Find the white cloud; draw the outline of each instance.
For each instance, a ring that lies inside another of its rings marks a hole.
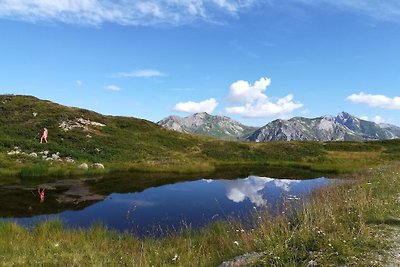
[[[107,85],[105,88],[112,91],[120,91],[121,89],[121,88],[113,84],[109,84],[111,85]]]
[[[267,99],[267,96],[263,93],[270,84],[271,83],[271,79],[264,77],[262,77],[251,86],[248,81],[240,80],[233,83],[230,87],[230,92],[228,98],[230,101],[238,103],[245,103],[252,102],[256,100]]]
[[[140,69],[142,70],[137,70],[129,72],[125,72],[119,73],[119,76],[125,77],[129,77],[148,78],[165,76],[165,74],[157,70],[151,69]]]
[[[145,1],[123,0],[118,1],[108,0],[56,0],[52,1],[48,0],[0,0],[0,17],[32,22],[43,21],[61,22],[71,24],[79,24],[100,25],[104,23],[114,23],[122,25],[152,25],[163,24],[176,25],[188,23],[195,20],[200,20],[211,21],[222,12],[234,16],[244,8],[252,6],[257,0],[153,0]]]
[[[83,84],[84,83],[80,80],[77,80],[76,83],[78,86],[82,86]]]
[[[366,94],[362,92],[361,92],[357,94],[353,94],[347,97],[347,99],[354,103],[363,103],[367,104],[371,107],[376,107],[386,109],[400,109],[400,97],[395,97],[391,98],[384,95],[378,95]]]
[[[371,121],[377,123],[377,124],[386,123],[386,120],[380,116],[378,115],[371,118],[371,119],[367,116],[361,116],[360,119],[368,121]]]
[[[281,116],[299,108],[303,107],[303,104],[293,101],[293,95],[291,94],[279,99],[275,102],[271,101],[264,92],[271,83],[271,79],[263,77],[251,85],[249,82],[241,80],[234,83],[230,86],[230,92],[228,98],[231,102],[239,103],[243,105],[226,107],[225,111],[230,114],[236,114],[241,115],[244,117],[258,117]]]
[[[210,99],[202,101],[203,102],[192,102],[194,101],[183,102],[176,104],[173,110],[181,112],[192,113],[203,112],[212,113],[216,107],[217,107],[218,103],[214,98],[210,98]]]

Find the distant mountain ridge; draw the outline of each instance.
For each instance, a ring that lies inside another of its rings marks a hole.
[[[360,119],[345,112],[341,112],[336,116],[324,116],[310,119],[301,117],[295,117],[288,120],[275,120],[262,127],[246,138],[249,141],[261,142],[265,141],[286,140],[284,141],[299,140],[334,141],[374,140],[391,139],[400,138],[400,127],[388,124],[378,124],[373,122]]]
[[[252,127],[244,125],[230,118],[223,116],[219,116],[211,115],[205,112],[201,112],[185,117],[174,116],[170,116],[162,120],[157,123],[165,128],[181,132],[187,133],[191,133],[208,136],[214,137],[222,139],[233,140],[241,139],[246,137],[255,131],[258,127]]]
[[[195,114],[186,117],[170,116],[158,122],[158,124],[166,128],[181,132],[199,134],[223,139],[234,140],[244,140],[256,142],[275,141],[282,140],[286,141],[297,140],[334,141],[374,140],[393,139],[400,138],[400,127],[389,124],[378,124],[373,122],[360,119],[345,112],[342,112],[335,116],[328,115],[315,118],[294,117],[288,120],[277,119],[260,128],[246,126],[228,117],[211,115],[204,112]]]

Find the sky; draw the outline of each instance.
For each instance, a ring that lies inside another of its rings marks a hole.
[[[262,126],[277,118],[287,119],[294,116],[313,117],[336,114],[344,111],[361,118],[381,123],[400,124],[400,0],[153,0],[145,1],[135,0],[0,0],[0,94],[18,94],[29,95],[66,105],[89,109],[103,114],[136,117],[156,122],[170,115],[187,116],[196,112],[207,112],[214,115],[225,115],[250,126]]]

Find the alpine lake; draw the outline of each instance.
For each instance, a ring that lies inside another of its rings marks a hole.
[[[175,174],[124,173],[101,177],[79,178],[61,180],[50,177],[34,178],[4,179],[0,180],[0,221],[13,221],[29,228],[40,222],[57,218],[62,220],[65,228],[87,228],[96,223],[101,223],[113,230],[132,233],[139,236],[159,236],[176,231],[184,227],[199,228],[218,220],[239,220],[245,225],[250,225],[256,214],[267,210],[272,215],[284,212],[284,207],[288,205],[300,209],[312,196],[313,191],[333,184],[342,183],[342,179],[332,178],[320,173],[314,173],[304,170],[272,168],[252,170],[248,168],[239,168],[234,170],[227,168],[214,173],[185,175]],[[37,188],[45,188],[45,198],[41,202]]]

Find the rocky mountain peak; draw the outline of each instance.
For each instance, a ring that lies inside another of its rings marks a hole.
[[[186,117],[172,116],[166,118],[158,122],[158,124],[166,128],[178,131],[203,135],[215,137],[223,139],[236,140],[244,137],[250,134],[258,128],[246,126],[225,116],[219,116],[211,115],[205,112],[200,112]]]
[[[247,138],[249,141],[253,141],[292,140],[308,140],[329,141],[352,140],[374,140],[400,138],[400,128],[395,126],[386,126],[384,127],[369,121],[362,120],[346,112],[341,112],[336,116],[327,115],[311,119],[300,117],[293,118],[289,120],[277,120],[270,123],[259,129]]]

